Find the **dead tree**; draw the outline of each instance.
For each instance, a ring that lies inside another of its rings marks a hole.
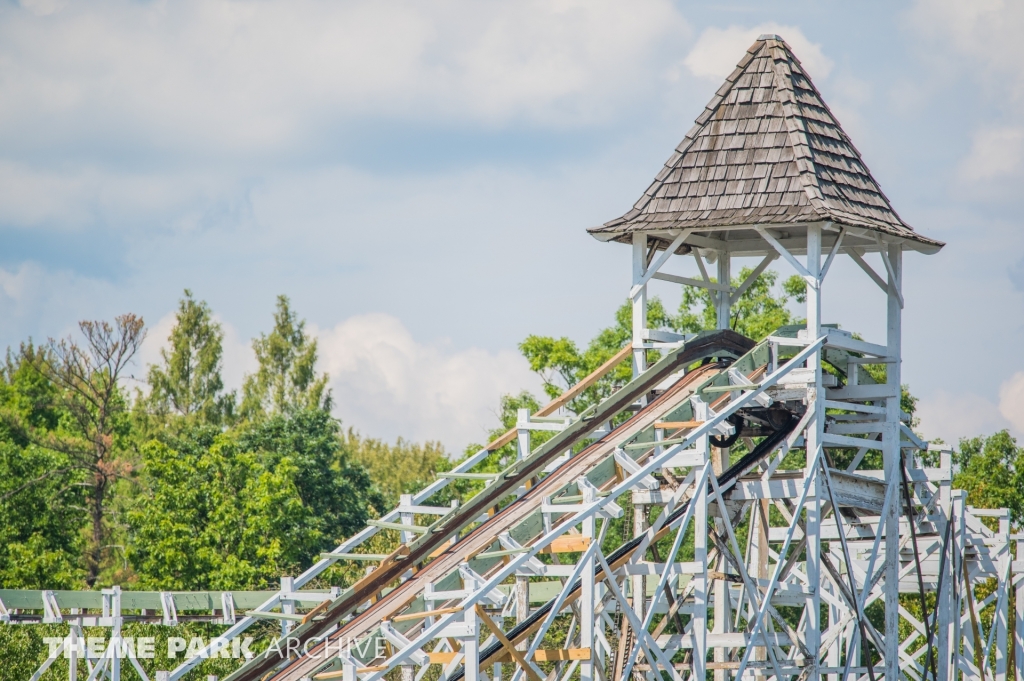
[[[32,364],[59,389],[61,405],[70,418],[72,428],[61,428],[33,438],[38,444],[66,455],[69,469],[84,474],[86,505],[90,523],[90,534],[85,556],[86,580],[90,587],[97,581],[102,565],[103,553],[107,543],[106,502],[112,483],[131,472],[131,463],[117,457],[115,441],[119,421],[127,413],[128,403],[118,382],[145,338],[143,319],[133,314],[116,316],[113,324],[103,321],[83,321],[79,323],[81,342],[72,337],[57,340],[49,339],[46,353],[38,353]]]

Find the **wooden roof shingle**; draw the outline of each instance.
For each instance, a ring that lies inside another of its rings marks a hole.
[[[786,43],[776,35],[763,35],[751,46],[648,188],[627,214],[587,231],[600,240],[631,241],[631,233],[691,229],[707,232],[749,225],[784,226],[826,222],[861,230],[868,230],[910,241],[914,249],[932,253],[945,245],[917,233],[898,216],[851,141]]]

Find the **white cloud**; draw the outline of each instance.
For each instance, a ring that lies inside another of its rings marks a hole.
[[[496,415],[501,395],[528,389],[541,397],[540,380],[529,370],[526,360],[514,351],[488,352],[477,348],[455,349],[448,340],[427,344],[419,343],[397,317],[376,313],[352,317],[324,330],[310,324],[308,331],[318,338],[319,370],[328,372],[335,405],[334,412],[346,426],[352,426],[369,436],[391,439],[400,436],[418,441],[439,440],[456,456],[468,443],[485,441],[488,430],[497,425]],[[249,339],[242,339],[234,326],[218,317],[225,335],[223,376],[226,390],[239,390],[245,375],[258,369]],[[160,362],[160,350],[165,348],[176,317],[171,311],[150,327],[148,335],[137,357],[135,376],[143,380],[149,365]]]
[[[3,341],[14,345],[32,335],[35,342],[44,342],[48,336],[59,337],[75,331],[77,320],[110,318],[126,310],[115,310],[113,301],[117,296],[117,288],[109,282],[75,274],[66,270],[48,270],[36,262],[28,261],[11,268],[0,267],[0,319],[4,319]]]
[[[956,445],[961,438],[989,434],[1007,427],[1007,422],[1000,413],[1000,408],[989,400],[979,395],[967,392],[952,393],[945,390],[939,390],[921,398],[918,404],[917,413],[920,419],[919,430],[926,439],[940,438],[948,444]]]
[[[1024,371],[1014,374],[1001,385],[999,392],[999,412],[1012,426],[1015,434],[1024,436]]]
[[[252,2],[225,0],[137,3],[118,0],[64,6],[39,0],[26,9],[13,5],[0,6],[0,63],[5,64],[0,86],[0,133],[19,146],[52,144],[66,153],[107,146],[112,152],[145,149],[160,153],[185,150],[209,156],[222,149],[245,156],[271,151],[294,153],[303,142],[320,147],[324,128],[349,117],[463,121],[493,125],[518,120],[560,125],[607,119],[629,102],[631,93],[658,85],[663,50],[677,49],[675,40],[689,29],[670,0],[640,0],[626,4],[608,0],[530,0],[518,3],[480,3],[469,1],[360,0],[342,3],[311,0]]]
[[[169,312],[159,319],[155,324],[151,323],[147,324],[145,339],[134,359],[134,365],[132,373],[137,380],[136,384],[148,394],[148,387],[144,381],[150,365],[158,365],[162,362],[161,351],[169,348],[169,336],[175,325],[175,312]]]
[[[958,0],[917,0],[909,15],[909,25],[917,34],[934,41],[935,57],[942,59],[952,50],[971,59],[971,66],[983,66],[989,73],[971,75],[1005,75],[1019,86],[1024,85],[1024,75],[1017,66],[1020,36],[1024,30],[1024,5],[1016,0],[973,0],[969,3]]]
[[[983,128],[974,134],[971,149],[967,157],[960,163],[960,173],[963,178],[972,182],[991,180],[1014,174],[1020,169],[1024,152],[1024,128],[1018,127]]]
[[[752,27],[732,26],[723,29],[712,27],[704,30],[685,59],[684,64],[695,76],[717,82],[729,75],[745,52],[761,34],[777,34],[785,40],[812,78],[817,80],[826,78],[833,67],[833,61],[825,56],[819,43],[813,43],[807,38],[799,27],[781,25],[773,23],[765,23]]]
[[[497,425],[496,413],[501,395],[527,389],[540,394],[540,380],[530,371],[525,360],[514,351],[489,352],[474,348],[456,349],[448,341],[426,344],[419,343],[396,317],[375,313],[350,318],[329,329],[312,329],[318,337],[322,369],[330,373],[336,413],[345,423],[373,436],[391,438],[399,435],[416,440],[441,440],[452,454],[459,454],[468,443],[485,441],[488,429]]]

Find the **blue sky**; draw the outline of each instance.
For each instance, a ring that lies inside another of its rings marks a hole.
[[[275,295],[286,292],[317,334],[343,422],[374,436],[441,439],[452,451],[485,436],[501,393],[539,385],[514,348],[529,333],[567,335],[582,343],[608,322],[629,288],[629,248],[593,241],[583,230],[622,214],[640,194],[757,34],[777,32],[791,44],[900,214],[913,227],[949,244],[938,256],[907,255],[904,376],[921,403],[923,434],[950,440],[1007,427],[1024,436],[1024,232],[1020,224],[1024,197],[1024,75],[1015,65],[1024,5],[994,0],[887,3],[763,2],[673,3],[666,0],[477,2],[461,0],[82,2],[26,0],[0,6],[0,343],[66,334],[78,319],[143,313],[152,331],[141,363],[154,359],[181,291],[187,286],[212,305],[227,331],[226,379],[235,386],[252,363],[249,338],[268,328]],[[825,286],[825,319],[880,339],[885,319],[881,295],[854,266],[838,263]]]

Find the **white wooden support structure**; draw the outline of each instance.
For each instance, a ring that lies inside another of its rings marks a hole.
[[[388,646],[321,662],[304,656],[268,667],[248,662],[230,681],[297,681],[340,673],[346,681],[423,680],[435,665],[444,681],[501,679],[567,681],[667,680],[894,681],[1024,680],[1024,556],[1005,510],[973,509],[953,486],[951,452],[931,450],[900,409],[902,354],[904,252],[933,253],[943,246],[901,222],[784,41],[770,34],[758,39],[633,210],[590,233],[631,246],[631,338],[619,359],[631,358],[633,380],[581,415],[569,412],[573,391],[543,414],[519,413],[516,427],[344,542],[243,618],[224,616],[229,641],[259,618],[281,618],[283,633],[325,646],[346,638]],[[756,345],[730,335],[735,307],[772,262],[791,268],[806,282],[805,323],[780,328]],[[885,295],[886,337],[864,341],[822,319],[824,283],[835,262],[848,256]],[[380,584],[354,587],[353,607],[322,622],[295,592],[341,560],[373,562],[389,576],[386,596]],[[649,286],[695,286],[710,293],[716,329],[694,335],[648,327]],[[477,480],[484,489],[450,509],[432,498],[455,479]],[[397,539],[388,554],[367,555],[366,542],[384,530]],[[502,447],[516,446],[500,471],[480,469]],[[633,523],[608,531],[627,502],[633,505]],[[41,599],[42,618],[63,618],[59,604]],[[746,257],[755,266],[734,288],[732,276]],[[201,664],[191,659],[167,675],[176,681]],[[537,429],[552,430],[553,438],[538,446],[529,437]],[[165,623],[175,620],[173,598],[164,609]],[[881,627],[867,614],[882,609]],[[417,528],[415,516],[437,518]]]

